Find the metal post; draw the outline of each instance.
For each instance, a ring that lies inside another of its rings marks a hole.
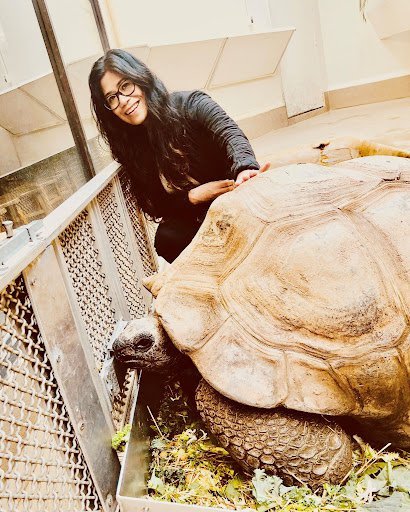
[[[92,8],[96,23],[100,38],[101,42],[104,52],[107,52],[110,48],[109,40],[107,34],[105,25],[100,5],[98,0],[89,0]]]
[[[66,71],[59,46],[54,32],[45,0],[32,0],[33,5],[54,73],[56,81],[67,116],[68,123],[69,123],[76,146],[85,171],[89,179],[96,174],[80,118]]]

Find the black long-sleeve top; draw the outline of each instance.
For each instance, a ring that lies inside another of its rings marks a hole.
[[[171,94],[171,100],[177,109],[187,121],[189,144],[186,154],[189,166],[189,175],[200,184],[223,179],[235,179],[240,172],[247,169],[260,169],[248,139],[239,127],[211,97],[202,91],[193,91],[191,92],[175,92]],[[210,205],[193,206],[188,199],[188,189],[171,193],[172,200],[169,204],[167,216],[180,215],[201,215]]]

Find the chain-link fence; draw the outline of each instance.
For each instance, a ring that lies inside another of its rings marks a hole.
[[[87,186],[87,196],[80,190],[76,193],[78,200],[73,199],[53,215],[53,227],[33,249],[33,264],[25,253],[26,266],[9,270],[10,280],[3,276],[0,300],[0,512],[35,512],[114,511],[115,483],[119,467],[109,445],[110,436],[118,426],[123,426],[131,399],[135,392],[135,375],[127,371],[124,383],[112,382],[108,387],[102,377],[102,367],[107,364],[110,339],[118,321],[141,317],[148,309],[150,300],[140,281],[155,270],[156,262],[145,222],[128,190],[124,191],[113,169],[109,180],[97,176]],[[114,370],[109,377],[112,381],[117,378]]]
[[[0,483],[0,511],[60,512],[64,510],[84,512],[101,510],[101,505],[55,378],[22,277],[20,277],[1,292],[0,301],[1,329],[0,349],[1,355],[0,368],[1,404],[0,427],[1,478]]]

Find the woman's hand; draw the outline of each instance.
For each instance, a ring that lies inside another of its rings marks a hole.
[[[269,163],[265,163],[258,171],[257,169],[253,170],[248,169],[248,170],[241,171],[238,175],[236,179],[235,184],[237,186],[241,184],[255,176],[268,170],[269,169],[271,164],[268,162]]]
[[[221,180],[209,182],[201,185],[192,189],[188,193],[188,199],[191,204],[196,205],[207,202],[213,201],[217,197],[227,192],[231,191],[235,188],[235,184],[234,180],[226,179],[228,180]]]

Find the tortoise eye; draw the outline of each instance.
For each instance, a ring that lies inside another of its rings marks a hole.
[[[141,351],[145,351],[149,349],[153,346],[155,340],[152,337],[148,336],[142,336],[138,341],[136,345],[136,349]]]

